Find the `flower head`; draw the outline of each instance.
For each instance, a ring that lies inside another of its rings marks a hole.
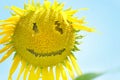
[[[8,80],[12,80],[12,76],[15,71],[20,63],[22,64],[21,67],[20,71],[16,80],[19,80],[22,74],[23,74],[23,80],[26,80],[28,75],[28,80],[39,80],[40,78],[43,80],[55,80],[53,79],[59,80],[61,76],[62,80],[67,80],[67,75],[66,70],[69,74],[72,79],[75,77],[74,71],[74,69],[77,74],[77,75],[81,75],[81,72],[75,58],[73,54],[74,51],[79,49],[75,45],[79,43],[75,40],[80,37],[76,36],[77,31],[75,30],[82,30],[86,31],[91,32],[94,30],[85,26],[84,25],[84,19],[79,19],[73,16],[79,10],[72,10],[71,8],[64,10],[64,5],[63,3],[59,3],[55,0],[54,1],[52,5],[49,0],[44,0],[44,4],[40,4],[38,1],[36,4],[34,0],[30,1],[26,4],[24,4],[24,9],[19,8],[15,6],[12,6],[11,9],[13,12],[11,17],[5,20],[0,20],[0,27],[1,31],[0,34],[3,38],[0,38],[0,44],[4,45],[4,46],[1,50],[0,48],[0,53],[6,52],[4,56],[0,59],[0,63],[7,59],[13,52],[15,52],[12,66],[10,70],[9,76]]]

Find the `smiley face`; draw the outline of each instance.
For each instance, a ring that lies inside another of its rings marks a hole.
[[[25,16],[22,17],[19,22],[16,26],[17,26],[14,33],[13,38],[13,42],[15,46],[14,46],[16,50],[16,53],[22,57],[27,61],[30,63],[35,65],[36,66],[50,66],[54,64],[54,65],[66,58],[70,53],[70,52],[74,45],[74,33],[73,29],[71,25],[66,24],[62,16],[59,12],[48,11],[44,11],[42,12],[31,12]]]

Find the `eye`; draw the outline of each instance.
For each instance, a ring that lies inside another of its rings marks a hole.
[[[36,34],[38,32],[38,28],[36,24],[37,23],[33,23],[33,30]]]
[[[59,32],[61,34],[63,34],[63,30],[60,25],[61,25],[59,21],[55,21],[55,26],[56,24],[55,29],[55,30]]]

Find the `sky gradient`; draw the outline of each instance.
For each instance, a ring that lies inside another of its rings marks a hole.
[[[102,72],[107,71],[109,72],[100,77],[95,79],[96,80],[120,80],[120,41],[120,23],[120,0],[73,0],[59,0],[57,1],[64,2],[65,2],[66,5],[65,6],[66,8],[71,7],[73,7],[73,9],[84,8],[89,8],[89,10],[85,11],[81,11],[75,15],[78,16],[80,19],[82,16],[86,16],[86,21],[89,22],[87,25],[95,28],[97,32],[93,33],[90,33],[82,32],[79,34],[83,34],[87,36],[83,39],[79,41],[82,41],[83,43],[78,47],[82,50],[75,54],[77,58],[79,64],[83,72],[83,73],[94,72]],[[23,4],[25,0],[2,0],[0,3],[0,20],[3,19],[10,17],[10,15],[9,10],[8,10],[3,7],[7,6],[11,6],[14,5],[23,8]],[[0,80],[7,80],[7,78],[12,61],[13,54],[12,56],[11,56],[4,62],[0,64]],[[0,59],[2,56],[3,55],[0,55]],[[43,0],[39,0],[42,2],[43,2]],[[16,76],[15,74],[14,76]],[[27,3],[27,0],[26,1]]]

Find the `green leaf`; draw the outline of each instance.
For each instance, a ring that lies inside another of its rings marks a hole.
[[[75,80],[92,80],[97,77],[102,75],[104,73],[89,73],[85,74],[76,78]]]

